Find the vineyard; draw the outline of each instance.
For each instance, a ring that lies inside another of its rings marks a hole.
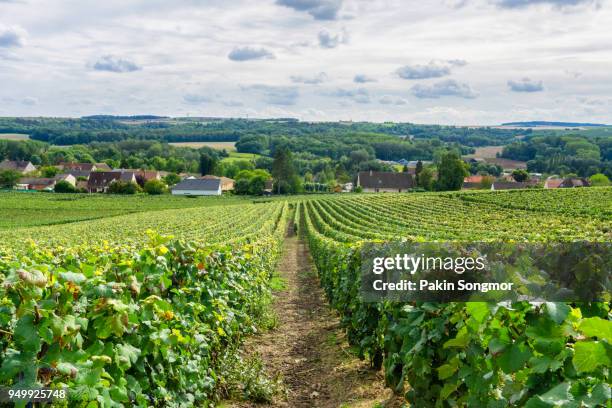
[[[258,205],[154,211],[50,227],[25,228],[3,232],[0,254],[0,384],[27,387],[37,383],[54,388],[66,387],[71,390],[68,406],[206,406],[217,397],[221,376],[223,352],[239,344],[244,336],[255,332],[269,295],[269,284],[280,249],[288,210],[287,204],[279,202]]]
[[[612,350],[612,323],[609,303],[578,304],[521,302],[512,304],[460,303],[365,303],[360,300],[360,249],[364,242],[374,240],[445,241],[565,241],[582,240],[608,242],[612,236],[612,189],[584,189],[555,192],[554,196],[548,196],[546,191],[485,194],[393,195],[355,196],[306,201],[301,205],[300,216],[324,288],[332,305],[340,314],[350,342],[357,346],[361,357],[369,359],[375,367],[383,366],[387,385],[405,396],[409,403],[416,407],[451,406],[497,407],[517,406],[538,407],[587,407],[610,406],[610,373]]]
[[[365,242],[407,241],[412,242],[455,241],[554,242],[580,241],[609,242],[612,237],[612,188],[592,188],[557,191],[522,191],[483,193],[361,194],[308,196],[252,202],[221,198],[214,202],[185,199],[142,201],[142,205],[106,201],[93,205],[74,196],[70,202],[52,202],[52,195],[24,200],[22,212],[17,196],[11,194],[0,206],[9,215],[0,222],[0,386],[42,386],[70,389],[68,406],[99,407],[138,406],[212,406],[223,397],[225,351],[239,348],[244,339],[258,331],[270,300],[271,282],[288,225],[295,225],[303,239],[307,241],[324,290],[357,354],[383,370],[386,384],[415,407],[559,407],[610,407],[610,371],[612,355],[612,314],[609,303],[418,303],[364,302],[360,299],[361,249]],[[68,217],[72,205],[77,215]],[[55,223],[52,214],[56,209],[59,215]]]

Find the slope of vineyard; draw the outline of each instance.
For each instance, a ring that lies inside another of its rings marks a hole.
[[[55,226],[16,229],[1,234],[0,257],[0,385],[22,388],[38,385],[69,389],[69,406],[206,406],[212,404],[218,392],[218,384],[223,381],[220,360],[224,350],[239,344],[244,336],[255,331],[269,293],[269,283],[283,238],[288,207],[284,202],[266,204],[156,211]]]
[[[398,392],[403,392],[410,403],[418,407],[468,406],[487,407],[525,406],[532,407],[594,407],[609,404],[612,331],[610,305],[602,303],[580,304],[519,302],[511,304],[461,303],[438,304],[425,302],[404,304],[386,302],[366,303],[360,300],[361,248],[364,242],[397,240],[420,241],[461,241],[548,242],[581,240],[607,242],[612,238],[612,218],[609,212],[612,188],[556,191],[549,196],[547,191],[500,193],[465,193],[343,196],[304,201],[300,209],[301,225],[309,243],[322,284],[333,307],[339,311],[349,339],[374,366],[384,366],[387,384]]]

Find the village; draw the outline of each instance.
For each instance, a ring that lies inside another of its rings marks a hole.
[[[173,195],[194,196],[204,196],[230,194],[235,190],[235,180],[227,177],[206,174],[200,175],[185,173],[176,174],[155,170],[111,168],[107,163],[61,163],[57,165],[40,168],[28,161],[17,161],[5,160],[0,163],[0,171],[9,171],[20,175],[13,181],[12,190],[19,191],[100,193],[135,193],[141,189],[151,194],[169,192]],[[431,166],[432,162],[401,160],[397,162],[383,162],[400,167],[402,171],[359,171],[352,182],[340,184],[321,192],[347,193],[352,192],[379,193],[400,193],[420,191],[419,176],[424,166]],[[465,176],[460,190],[490,190],[494,191],[536,188],[552,189],[561,188],[590,187],[591,182],[586,178],[553,175],[546,177],[539,173],[529,173],[524,169],[514,166],[503,169],[499,176],[483,175],[478,174]],[[271,195],[274,191],[274,180],[271,178],[264,183],[263,195]],[[479,164],[483,159],[463,159],[466,166]]]

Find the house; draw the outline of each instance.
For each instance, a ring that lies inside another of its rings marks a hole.
[[[201,177],[203,179],[217,179],[221,180],[221,185],[222,191],[230,191],[234,190],[235,181],[233,179],[225,177],[220,177],[212,175],[206,175]]]
[[[564,181],[564,179],[560,178],[549,178],[545,181],[544,185],[544,189],[552,189],[559,188],[560,186]]]
[[[0,170],[11,170],[16,171],[22,173],[28,173],[36,170],[36,167],[29,161],[17,161],[5,160],[0,163]]]
[[[101,171],[111,171],[111,168],[105,163],[62,163],[57,167],[59,167],[68,173],[69,171],[72,175],[72,171],[88,172]]]
[[[201,178],[199,179],[187,179],[180,182],[174,186],[171,190],[172,195],[204,196],[217,195],[222,195],[222,183],[220,179],[205,179]]]
[[[76,186],[77,179],[74,175],[67,173],[69,174],[59,174],[54,177],[55,182],[65,181],[72,185],[72,186]]]
[[[559,188],[567,188],[584,187],[588,187],[590,186],[590,182],[586,179],[582,178],[565,178],[561,184],[560,183]]]
[[[369,171],[359,172],[357,176],[357,186],[362,188],[364,192],[404,192],[411,188],[415,187],[415,184],[413,176],[405,172],[398,173],[392,172],[378,172],[369,170]]]
[[[18,180],[18,181],[14,189],[23,190],[51,191],[55,188],[56,181],[54,178],[22,178]]]
[[[464,184],[467,183],[482,183],[484,176],[480,175],[471,175],[473,176],[465,177],[464,180]]]
[[[111,183],[118,181],[120,181],[136,183],[136,178],[133,172],[97,171],[99,172],[91,172],[87,185],[87,189],[90,193],[101,192],[107,192],[108,189]]]
[[[584,178],[565,178],[551,177],[546,180],[544,184],[544,188],[548,189],[563,188],[588,187],[590,186],[590,182]]]
[[[353,183],[351,182],[347,182],[349,183],[345,183],[342,185],[342,189],[341,192],[345,193],[352,192],[354,187]]]
[[[464,190],[474,190],[483,189],[483,184],[480,182],[464,182],[461,189]]]
[[[265,182],[264,191],[264,195],[270,195],[272,194],[273,186],[273,181],[274,180],[270,179]]]

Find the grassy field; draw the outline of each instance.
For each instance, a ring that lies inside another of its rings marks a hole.
[[[222,162],[232,162],[234,161],[245,160],[249,161],[254,160],[262,156],[257,154],[247,153],[230,152],[228,157],[223,159]]]
[[[177,142],[168,144],[178,147],[186,147],[196,149],[203,147],[209,147],[216,150],[225,150],[229,152],[235,152],[235,142]]]
[[[466,155],[463,157],[468,158],[495,158],[497,153],[501,153],[503,146],[482,146],[484,147],[479,147],[475,149],[475,154]]]
[[[235,205],[243,203],[248,200],[241,197],[200,197],[194,198],[173,196],[169,195],[157,196],[138,195],[134,196],[91,194],[65,194],[2,192],[0,196],[0,229],[7,229],[46,225],[63,224],[139,212],[186,208]]]
[[[8,133],[0,133],[0,140],[11,140],[15,141],[28,140],[29,138],[30,137],[26,134]]]

